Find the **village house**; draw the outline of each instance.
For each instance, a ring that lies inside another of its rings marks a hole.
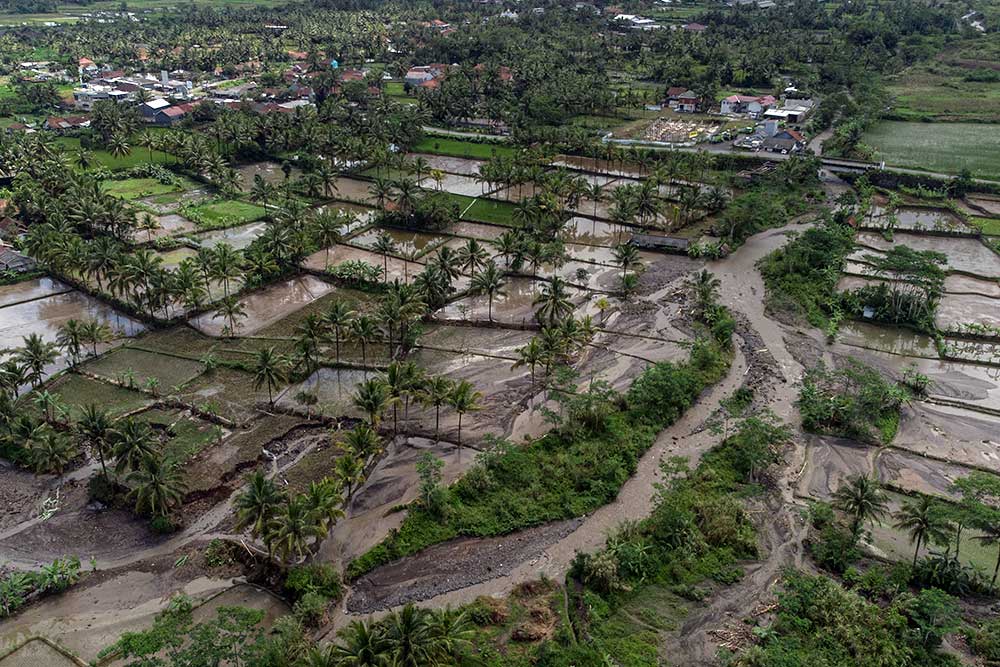
[[[36,264],[34,260],[16,251],[11,247],[0,243],[0,272],[25,273],[35,270]]]
[[[139,110],[140,114],[145,122],[153,122],[158,112],[170,106],[170,102],[163,98],[155,98],[140,105]]]
[[[70,116],[66,117],[50,117],[46,119],[43,125],[44,129],[60,133],[89,127],[91,123],[90,118],[85,116]]]
[[[796,131],[791,129],[787,129],[776,132],[773,136],[765,138],[760,148],[766,151],[776,153],[789,154],[799,152],[804,149],[806,145],[806,141],[803,135]]]
[[[111,100],[120,103],[133,101],[135,98],[134,91],[123,90],[114,85],[99,85],[92,82],[73,90],[74,109],[85,111],[91,111],[96,103],[105,100]]]
[[[813,100],[809,99],[786,99],[784,103],[778,108],[767,109],[762,116],[766,119],[772,119],[789,123],[796,124],[802,123],[812,112],[815,104]]]
[[[677,95],[669,101],[669,107],[677,112],[694,113],[699,110],[701,103],[700,95],[691,90],[685,90],[684,92]]]
[[[720,112],[723,114],[747,114],[752,118],[757,118],[766,110],[772,107],[776,103],[776,99],[770,95],[760,96],[732,95],[723,99],[720,104]]]

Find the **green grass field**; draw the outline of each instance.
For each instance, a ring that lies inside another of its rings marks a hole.
[[[1000,236],[1000,218],[978,217],[972,217],[970,220],[971,223],[982,231],[982,233],[988,236]]]
[[[263,207],[240,200],[221,200],[198,205],[186,210],[184,214],[197,224],[209,227],[217,227],[244,224],[262,219],[266,212]]]
[[[862,141],[874,147],[889,166],[905,167],[943,173],[957,173],[966,168],[970,169],[976,178],[1000,179],[1000,125],[973,123],[938,123],[883,121],[866,134]]]
[[[134,178],[119,180],[107,180],[102,183],[102,187],[105,192],[113,196],[128,200],[183,191],[180,186],[171,184],[164,184],[152,178]]]
[[[114,171],[127,170],[143,164],[150,163],[150,152],[145,148],[134,146],[131,152],[127,155],[116,157],[104,150],[97,149],[91,151],[95,166],[99,165]],[[70,158],[75,161],[75,155],[80,149],[80,139],[75,137],[59,137],[54,140],[54,145],[58,146],[68,153]],[[169,154],[159,151],[152,151],[152,162],[158,164],[164,164],[174,159]]]
[[[488,159],[494,155],[511,156],[517,152],[512,147],[503,145],[497,142],[491,143],[477,143],[455,139],[436,136],[427,136],[412,148],[413,152],[428,153],[456,157],[479,159]]]
[[[443,193],[457,204],[462,214],[462,219],[467,221],[491,223],[500,225],[513,226],[513,213],[515,209],[515,205],[509,202],[498,201],[450,193]]]

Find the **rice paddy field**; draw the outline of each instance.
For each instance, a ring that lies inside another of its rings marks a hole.
[[[925,170],[932,172],[957,173],[967,168],[972,172],[974,177],[986,179],[1000,179],[1000,125],[980,123],[936,123],[893,121],[882,121],[866,134],[862,141],[874,147],[889,166],[902,167]]]

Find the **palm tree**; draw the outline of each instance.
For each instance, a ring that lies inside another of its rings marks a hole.
[[[336,362],[340,364],[340,352],[341,330],[349,327],[356,313],[349,308],[346,302],[340,301],[334,301],[323,316],[323,321],[328,328],[332,330],[336,354]]]
[[[380,452],[382,441],[377,432],[368,425],[362,422],[349,431],[344,438],[344,447],[365,459]]]
[[[69,357],[71,366],[75,366],[79,359],[84,335],[83,328],[81,322],[75,319],[70,319],[60,328],[57,337],[57,344],[66,352]]]
[[[594,182],[587,187],[585,196],[593,202],[593,216],[596,224],[597,210],[599,205],[604,199],[603,187],[598,182]]]
[[[687,280],[687,285],[692,294],[696,315],[703,319],[715,305],[718,301],[721,282],[714,274],[704,269]]]
[[[263,386],[267,386],[269,405],[274,407],[273,390],[278,386],[286,381],[287,373],[287,362],[285,358],[276,352],[274,347],[269,347],[258,351],[254,370],[253,387],[256,391]]]
[[[512,370],[525,366],[529,366],[532,385],[534,385],[535,379],[535,370],[537,365],[543,361],[544,356],[542,347],[537,338],[533,337],[529,342],[517,350],[518,358],[511,367]]]
[[[240,300],[234,295],[229,295],[220,300],[213,315],[212,319],[222,319],[229,323],[224,326],[223,337],[227,334],[232,337],[236,336],[239,327],[238,320],[245,318],[247,314],[245,308]]]
[[[391,613],[384,621],[386,643],[388,644],[389,662],[394,667],[425,667],[436,663],[434,640],[428,623],[426,614],[411,604],[407,604],[401,611]]]
[[[277,511],[268,523],[267,531],[268,541],[280,561],[285,564],[289,564],[293,558],[297,561],[303,560],[308,554],[310,541],[314,539],[320,539],[325,535],[319,519],[310,508],[308,499],[304,496],[286,498],[285,504],[279,506]]]
[[[121,133],[119,133],[112,136],[108,143],[108,150],[111,155],[117,158],[121,158],[130,154],[131,152],[131,147],[128,141],[128,137]]]
[[[851,532],[856,542],[864,524],[869,522],[873,524],[887,513],[887,499],[879,484],[875,479],[861,475],[850,478],[848,484],[840,486],[834,494],[833,499],[834,507],[848,515],[851,519]]]
[[[112,333],[109,327],[95,319],[83,322],[82,331],[83,337],[92,347],[92,355],[97,356],[97,346],[111,340]]]
[[[335,461],[334,470],[337,479],[346,493],[349,500],[356,489],[356,485],[363,479],[364,469],[364,460],[353,450],[348,450]]]
[[[31,383],[32,387],[38,387],[43,377],[45,368],[56,361],[55,345],[46,342],[35,332],[23,338],[23,346],[15,353],[14,357],[26,370],[26,379]]]
[[[482,243],[476,239],[470,237],[460,249],[458,254],[461,268],[469,271],[474,280],[476,269],[485,265],[489,255]]]
[[[237,519],[236,528],[240,531],[249,527],[252,535],[256,538],[264,537],[269,523],[284,499],[283,495],[271,479],[267,478],[261,470],[256,470],[248,479],[246,487],[235,498],[234,503]]]
[[[75,459],[78,453],[72,442],[61,434],[46,427],[40,438],[31,442],[30,453],[32,462],[36,473],[54,473],[61,477],[69,463]]]
[[[388,642],[380,625],[372,621],[353,621],[338,634],[340,642],[331,649],[336,664],[345,667],[381,667],[391,664],[388,660]]]
[[[323,533],[328,533],[333,524],[339,519],[344,517],[344,512],[340,507],[341,500],[339,491],[329,477],[317,482],[311,482],[304,496],[307,500],[309,508]]]
[[[369,423],[373,429],[377,429],[382,415],[392,402],[392,398],[388,387],[382,378],[372,378],[359,384],[354,397],[354,405],[368,415]]]
[[[464,664],[464,658],[469,656],[474,646],[477,630],[467,612],[447,608],[427,611],[427,621],[434,645],[434,651],[440,661],[449,664]]]
[[[148,423],[139,421],[129,416],[117,424],[113,431],[112,437],[114,444],[113,450],[116,461],[116,471],[120,474],[128,470],[137,470],[145,459],[153,457],[158,453],[154,446],[158,443],[155,435]]]
[[[454,387],[454,383],[445,376],[432,376],[426,380],[419,395],[421,401],[424,405],[434,407],[435,411],[435,441],[439,441],[440,411],[441,407],[449,403]]]
[[[106,465],[106,456],[110,454],[109,448],[113,435],[113,423],[109,413],[95,404],[89,404],[83,408],[82,415],[74,427],[77,435],[83,445],[89,449],[99,460],[105,481],[109,481]]]
[[[351,323],[351,330],[352,336],[358,340],[362,349],[362,365],[367,373],[367,344],[376,338],[378,332],[376,323],[369,315],[363,315],[354,319]]]
[[[186,487],[183,477],[176,463],[166,461],[159,455],[145,457],[138,469],[129,474],[128,481],[134,486],[128,496],[136,498],[135,510],[137,514],[147,510],[153,517],[166,517],[174,506],[180,503],[183,498]]]
[[[629,270],[634,269],[638,270],[642,265],[638,249],[630,243],[621,243],[614,246],[612,250],[615,262],[622,268],[622,277],[623,283]]]
[[[931,497],[924,495],[915,502],[907,503],[893,515],[896,520],[894,528],[898,530],[904,530],[908,532],[911,542],[915,542],[915,548],[912,566],[916,566],[919,551],[921,544],[940,543],[945,543],[949,538],[948,532],[949,522],[942,512],[940,507]]]
[[[479,274],[473,277],[471,283],[471,287],[474,291],[488,296],[488,318],[491,323],[493,321],[492,310],[495,296],[504,296],[503,287],[504,287],[503,274],[491,259],[486,265],[485,269]]]
[[[480,402],[483,396],[480,392],[476,391],[468,381],[462,380],[453,386],[451,393],[448,400],[448,404],[455,410],[458,415],[458,441],[459,451],[461,450],[462,442],[461,432],[462,430],[462,419],[464,414],[481,409],[482,406]]]
[[[379,208],[384,210],[386,201],[390,199],[393,195],[393,186],[387,181],[383,179],[377,178],[369,186],[370,195],[374,198]]]
[[[541,324],[554,324],[560,321],[572,312],[573,307],[568,294],[566,283],[562,278],[555,276],[542,289],[540,295],[533,300],[533,306],[537,307],[536,318]]]
[[[373,244],[372,249],[383,256],[384,267],[383,281],[388,282],[388,268],[387,264],[389,255],[396,252],[395,244],[391,236],[386,232],[382,230],[377,236]]]

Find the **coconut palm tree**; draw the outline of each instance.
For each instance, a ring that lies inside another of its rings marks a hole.
[[[388,657],[389,649],[389,644],[381,627],[374,621],[358,621],[352,622],[338,634],[339,641],[331,650],[335,665],[346,667],[381,667],[391,664]]]
[[[718,301],[721,283],[715,275],[708,270],[704,269],[688,279],[687,284],[688,288],[691,293],[696,315],[702,319],[712,310]]]
[[[449,404],[453,390],[454,384],[451,380],[444,376],[432,376],[425,381],[422,389],[419,394],[419,400],[426,406],[435,408],[435,441],[439,441],[440,419],[440,410],[442,406]]]
[[[861,530],[864,524],[869,522],[873,524],[887,513],[887,499],[877,480],[862,475],[851,477],[847,484],[841,485],[833,495],[834,507],[848,515],[851,520],[850,526],[852,535],[856,541],[860,536]]]
[[[155,434],[148,423],[139,421],[131,417],[127,417],[116,424],[112,432],[113,450],[116,461],[115,470],[120,474],[126,471],[133,471],[139,468],[143,460],[156,455],[158,442]]]
[[[355,316],[355,312],[351,310],[347,303],[343,301],[334,301],[323,315],[323,322],[332,331],[335,345],[336,362],[340,364],[340,350],[341,334],[342,330],[350,327],[352,321]]]
[[[455,410],[458,415],[458,446],[460,452],[462,444],[462,419],[464,414],[478,410],[482,408],[481,401],[483,395],[474,388],[468,381],[462,380],[453,386],[452,390],[448,399],[448,403],[451,408]]]
[[[615,263],[621,267],[622,271],[622,280],[624,281],[627,274],[630,269],[637,270],[642,267],[638,248],[630,243],[619,243],[612,248],[613,255]]]
[[[282,355],[278,354],[273,346],[258,351],[253,373],[253,390],[259,390],[261,386],[266,386],[268,393],[268,401],[270,406],[274,407],[273,392],[275,388],[287,380],[287,361]]]
[[[112,332],[108,326],[95,319],[83,322],[82,327],[82,333],[84,340],[92,346],[92,355],[97,356],[97,346],[111,340]]]
[[[536,318],[540,323],[552,325],[562,320],[572,312],[573,307],[568,294],[566,283],[562,278],[556,276],[543,286],[540,294],[533,301],[533,306],[537,308],[536,313]]]
[[[306,496],[287,497],[284,504],[279,505],[276,512],[268,522],[267,539],[274,553],[283,564],[302,561],[308,556],[310,542],[321,539],[327,534],[322,528],[321,521],[312,510]]]
[[[472,290],[481,294],[486,294],[488,298],[488,318],[491,323],[493,321],[492,310],[495,296],[504,296],[503,286],[504,286],[503,274],[491,259],[486,265],[482,272],[474,276],[471,282],[471,286]]]
[[[473,238],[469,238],[458,251],[458,255],[461,268],[470,272],[474,280],[476,273],[476,269],[485,265],[489,257],[488,252],[481,242]]]
[[[78,451],[72,442],[62,434],[47,427],[38,438],[31,442],[30,453],[32,464],[36,473],[52,473],[61,477],[65,471],[66,467],[77,457]]]
[[[58,346],[62,348],[69,357],[71,367],[78,363],[84,338],[84,330],[81,322],[75,319],[70,319],[59,329],[56,341]]]
[[[897,520],[893,528],[908,532],[911,542],[915,542],[915,548],[912,565],[916,566],[920,546],[932,543],[947,543],[950,523],[942,511],[940,506],[931,497],[924,495],[915,502],[910,502],[905,505],[892,516]]]
[[[363,459],[376,455],[381,451],[382,441],[377,432],[368,425],[362,422],[346,433],[344,440],[344,447],[349,450],[354,452]]]
[[[372,247],[375,252],[382,255],[384,264],[383,281],[388,282],[388,268],[387,264],[389,255],[396,253],[396,246],[391,236],[387,232],[383,231],[377,235]]]
[[[37,387],[41,382],[46,367],[54,363],[57,356],[54,345],[44,341],[37,333],[32,333],[23,338],[23,344],[13,356],[26,370],[26,379],[33,387]]]
[[[334,465],[334,473],[336,478],[345,492],[347,499],[350,499],[358,484],[363,480],[364,470],[364,461],[358,453],[353,450],[347,449],[336,461]]]
[[[100,463],[105,481],[109,481],[105,458],[111,454],[110,448],[114,433],[114,426],[108,411],[99,407],[95,404],[90,404],[84,407],[80,418],[74,426],[74,430],[82,445],[91,451],[91,455],[96,455]]]
[[[246,317],[247,313],[241,301],[234,295],[228,295],[219,301],[213,314],[212,319],[222,319],[229,323],[224,326],[223,336],[227,334],[234,338],[238,330],[239,321]]]
[[[511,367],[512,370],[525,366],[529,366],[532,385],[535,383],[535,370],[538,364],[543,361],[544,355],[542,347],[537,337],[533,337],[527,344],[517,349],[518,358]]]
[[[362,365],[367,373],[367,345],[377,337],[378,333],[378,329],[374,320],[369,315],[362,315],[351,321],[351,335],[360,343],[362,351]]]
[[[234,504],[237,520],[236,526],[237,530],[243,530],[249,527],[252,535],[257,539],[266,536],[267,526],[284,499],[284,495],[277,487],[271,479],[267,478],[263,472],[258,469],[249,476],[247,484],[241,492],[235,497]]]
[[[186,487],[182,473],[175,462],[165,461],[160,454],[144,458],[138,469],[131,472],[127,479],[133,487],[128,496],[135,498],[135,510],[137,514],[147,511],[154,517],[166,517],[174,506],[178,505],[182,501]]]
[[[411,604],[407,604],[402,610],[390,614],[382,623],[385,630],[385,640],[388,647],[389,663],[395,667],[425,667],[429,665],[437,664],[434,638],[432,634],[427,615]]]
[[[344,511],[340,508],[341,500],[340,493],[333,480],[328,477],[318,482],[311,482],[304,496],[307,501],[310,511],[313,513],[319,527],[324,534],[328,533],[331,528],[339,519],[344,517]]]
[[[391,405],[393,400],[388,387],[382,378],[377,377],[365,381],[358,385],[354,398],[354,405],[368,416],[368,422],[373,429],[377,429],[384,411]]]

